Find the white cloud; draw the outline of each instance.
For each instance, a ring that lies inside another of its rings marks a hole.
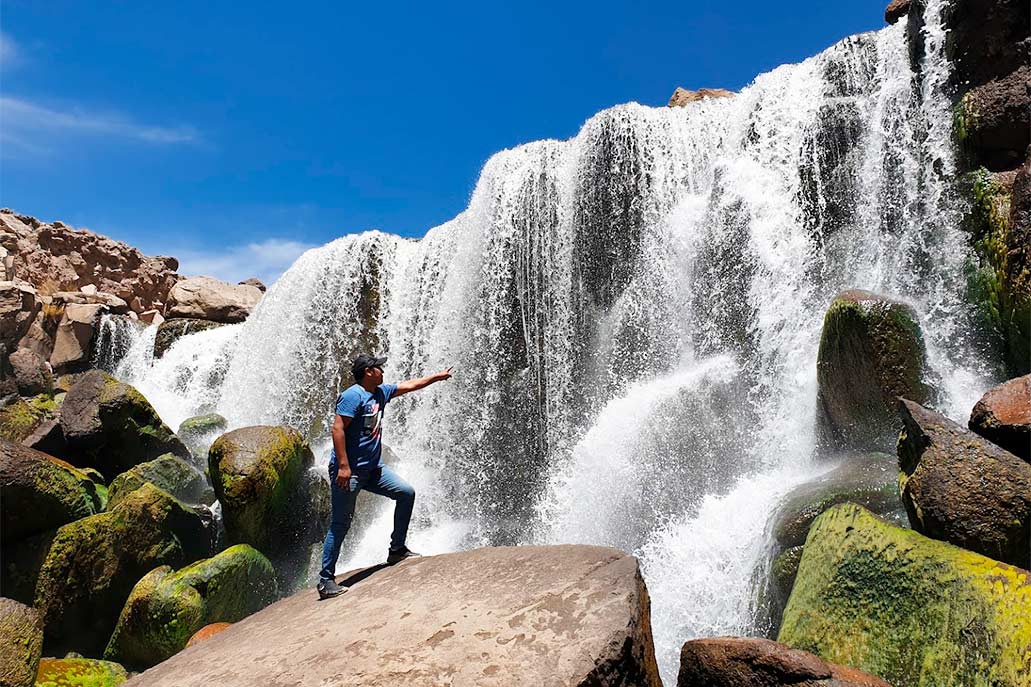
[[[11,143],[26,149],[44,149],[46,143],[57,134],[107,136],[155,144],[178,144],[199,142],[199,135],[192,127],[180,126],[172,127],[142,124],[123,114],[114,112],[92,112],[76,107],[57,110],[11,96],[0,96],[0,119],[2,126],[0,132],[5,143]]]
[[[186,276],[195,276],[202,275],[215,277],[231,283],[236,283],[250,277],[257,277],[270,286],[302,253],[315,246],[287,239],[270,238],[258,243],[252,243],[230,247],[222,252],[209,251],[205,252],[180,252],[179,257],[180,266],[178,272]]]
[[[20,58],[20,51],[16,43],[7,33],[0,31],[0,67],[9,68],[17,64]]]

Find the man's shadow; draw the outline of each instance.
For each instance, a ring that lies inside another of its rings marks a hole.
[[[386,563],[382,563],[370,567],[358,569],[345,574],[342,579],[338,578],[337,583],[342,586],[349,588],[370,577],[381,570],[392,566]]]

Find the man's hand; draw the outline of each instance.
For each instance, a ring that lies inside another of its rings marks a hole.
[[[350,490],[350,479],[352,474],[349,468],[338,470],[338,473],[336,477],[336,486],[346,492]]]
[[[434,375],[435,381],[443,381],[451,378],[452,376],[453,367],[448,367],[448,368]]]
[[[451,378],[454,367],[449,367],[443,371],[421,378],[404,381],[397,384],[396,390],[394,394],[395,397],[408,393],[422,389],[436,382],[443,381]]]

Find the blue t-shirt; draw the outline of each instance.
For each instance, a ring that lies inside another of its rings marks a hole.
[[[381,384],[371,394],[358,384],[354,384],[339,394],[336,401],[336,414],[353,419],[345,431],[345,444],[350,467],[353,472],[372,470],[381,464],[381,439],[384,408],[396,391],[397,386],[393,384]],[[335,469],[337,462],[335,448],[330,455],[330,469]]]

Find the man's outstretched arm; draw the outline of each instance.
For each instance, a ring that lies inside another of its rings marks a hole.
[[[446,370],[421,378],[404,381],[397,384],[397,388],[393,396],[396,397],[414,391],[419,390],[436,382],[451,379],[453,367],[448,367]]]

